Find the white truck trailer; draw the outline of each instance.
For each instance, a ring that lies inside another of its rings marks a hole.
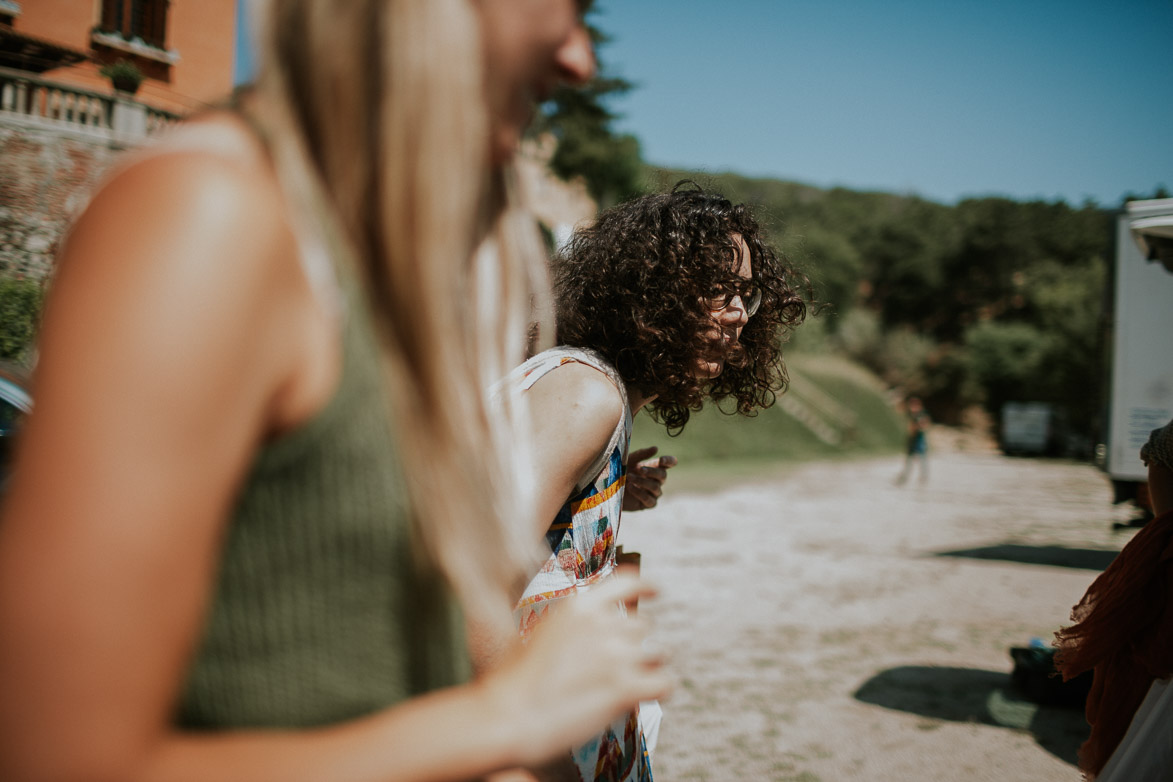
[[[1112,356],[1105,467],[1113,483],[1117,502],[1133,499],[1147,509],[1146,471],[1137,454],[1152,430],[1173,420],[1173,198],[1132,201],[1118,217],[1114,284]]]

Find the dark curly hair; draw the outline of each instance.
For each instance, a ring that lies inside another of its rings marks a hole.
[[[771,405],[788,382],[781,354],[786,335],[805,318],[807,305],[799,290],[809,292],[809,282],[764,242],[761,228],[747,206],[733,203],[686,180],[667,193],[641,197],[602,212],[594,224],[577,232],[554,261],[554,283],[557,306],[557,337],[560,344],[593,349],[613,364],[628,385],[655,399],[646,406],[653,418],[676,435],[708,397],[719,404],[732,398],[736,412],[747,416]],[[714,290],[730,290],[739,283],[740,251],[733,235],[739,234],[749,249],[753,280],[763,293],[760,307],[743,328],[737,347],[726,357],[724,370],[716,378],[694,378],[695,362],[708,348],[704,334],[714,323],[707,302]]]

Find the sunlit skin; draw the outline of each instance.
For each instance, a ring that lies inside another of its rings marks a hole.
[[[492,140],[492,160],[499,165],[508,161],[516,151],[523,133],[533,118],[537,105],[549,98],[560,84],[579,85],[586,83],[595,73],[596,64],[590,38],[582,19],[584,4],[573,0],[480,0]]]
[[[702,335],[710,348],[697,357],[694,376],[700,378],[714,378],[720,375],[724,367],[725,359],[730,350],[739,340],[741,333],[749,318],[745,303],[740,295],[735,296],[721,309],[711,310],[714,326]],[[739,253],[739,265],[736,273],[745,280],[752,279],[751,257],[748,247],[740,235],[734,233],[733,238]]]

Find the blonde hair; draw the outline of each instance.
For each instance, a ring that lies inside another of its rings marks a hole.
[[[268,0],[260,17],[264,53],[257,83],[258,111],[271,130],[274,159],[295,209],[312,209],[312,191],[322,192],[367,284],[381,338],[393,414],[424,562],[438,568],[471,611],[502,616],[531,565],[534,543],[514,517],[522,513],[509,458],[514,437],[509,410],[491,411],[487,388],[522,359],[531,311],[547,308],[548,286],[540,242],[533,222],[514,208],[509,172],[492,169],[479,19],[469,0]]]

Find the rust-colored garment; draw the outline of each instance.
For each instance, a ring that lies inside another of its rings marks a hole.
[[[1149,521],[1123,549],[1107,569],[1092,584],[1071,614],[1076,624],[1056,633],[1056,667],[1066,680],[1092,668],[1095,678],[1084,710],[1092,732],[1079,751],[1079,767],[1092,779],[1101,771],[1127,731],[1133,717],[1154,680],[1166,678],[1173,674],[1173,510]]]

